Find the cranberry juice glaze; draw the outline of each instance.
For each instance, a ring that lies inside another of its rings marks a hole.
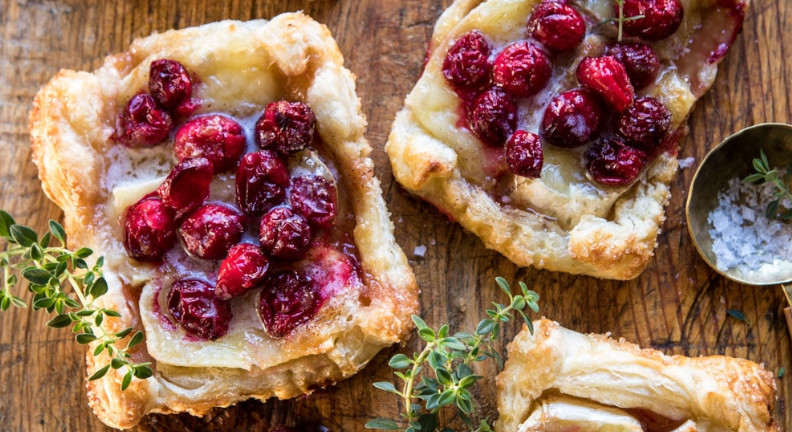
[[[539,130],[531,131],[518,129],[517,99],[532,97],[545,89],[551,77],[553,60],[578,47],[584,39],[587,30],[599,31],[567,0],[545,0],[534,8],[526,27],[526,40],[512,42],[500,52],[492,52],[491,44],[481,32],[474,30],[458,38],[448,50],[442,69],[446,81],[455,90],[461,101],[460,125],[467,127],[489,150],[495,150],[494,160],[505,160],[506,164],[498,172],[498,163],[486,162],[490,166],[495,166],[494,178],[502,175],[506,168],[515,175],[533,178],[540,178],[543,162],[542,146],[547,144],[567,148],[588,146],[582,155],[591,180],[606,186],[628,185],[635,180],[649,161],[667,149],[666,141],[674,138],[670,133],[671,113],[658,99],[635,95],[656,80],[660,66],[658,55],[649,44],[666,38],[677,32],[685,13],[679,0],[623,0],[623,30],[630,41],[612,40],[601,57],[586,57],[579,63],[576,73],[579,88],[570,88],[554,97],[546,107]],[[614,1],[614,14],[619,17],[619,5]]]
[[[129,101],[119,118],[115,140],[130,148],[155,146],[164,142],[176,125],[173,149],[178,162],[158,189],[129,207],[125,212],[123,242],[129,256],[139,261],[160,263],[172,247],[183,247],[189,255],[188,260],[206,260],[219,262],[218,272],[203,279],[192,277],[174,281],[167,294],[168,321],[177,323],[191,339],[218,339],[226,333],[233,315],[229,301],[254,289],[259,289],[257,308],[265,330],[273,339],[288,336],[293,329],[311,319],[336,287],[325,288],[320,285],[351,282],[359,278],[360,268],[348,221],[338,217],[338,196],[335,183],[320,175],[302,174],[291,178],[285,159],[298,152],[322,146],[315,132],[316,119],[310,107],[300,102],[277,101],[269,104],[255,124],[254,141],[259,150],[245,154],[248,143],[243,127],[228,115],[211,114],[187,119],[200,105],[200,100],[192,98],[193,76],[175,60],[161,59],[151,63],[148,93],[140,92]],[[236,202],[208,202],[213,175],[235,171]],[[327,261],[328,251],[341,252],[343,260]],[[256,231],[258,239],[244,237],[247,231]],[[311,261],[306,265],[297,264],[301,260]]]

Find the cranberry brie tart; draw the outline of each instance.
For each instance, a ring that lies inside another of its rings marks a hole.
[[[155,374],[148,380],[134,380],[128,390],[120,391],[121,373],[112,369],[105,378],[87,384],[91,405],[102,420],[113,427],[133,427],[146,412],[189,412],[196,415],[249,398],[291,398],[333,383],[357,372],[382,348],[399,341],[412,327],[410,316],[417,308],[417,286],[404,254],[397,244],[364,134],[366,125],[355,90],[354,77],[343,65],[343,58],[327,28],[300,14],[283,14],[270,21],[227,21],[154,35],[134,42],[128,52],[110,57],[95,73],[63,71],[38,93],[31,116],[31,135],[44,192],[62,208],[73,245],[90,247],[104,257],[109,292],[97,302],[120,311],[122,318],[105,323],[110,331],[131,326],[145,331],[146,343],[132,353],[136,361],[152,361]],[[88,375],[110,361],[88,355]]]
[[[669,356],[622,341],[616,341],[604,335],[585,335],[560,327],[557,323],[545,319],[534,322],[534,334],[524,328],[508,346],[508,358],[503,371],[497,378],[499,419],[494,427],[497,432],[623,431],[648,432],[736,431],[743,432],[776,432],[780,430],[772,417],[776,388],[774,375],[755,362],[722,356],[692,358],[678,355]]]
[[[741,29],[748,0],[457,0],[439,18],[430,45],[423,73],[397,116],[386,148],[397,181],[481,238],[485,245],[500,252],[519,265],[615,279],[635,278],[650,261],[669,196],[669,185],[677,169],[677,147],[686,130],[685,121],[694,104],[714,82],[718,64]]]

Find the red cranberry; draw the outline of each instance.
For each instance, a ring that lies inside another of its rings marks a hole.
[[[657,53],[648,45],[641,43],[633,43],[622,42],[608,46],[605,55],[612,56],[624,66],[631,83],[635,90],[639,90],[654,82],[659,71],[660,63]]]
[[[177,219],[202,205],[209,195],[211,182],[213,174],[213,168],[211,163],[208,159],[201,157],[186,159],[177,164],[157,191],[165,204],[175,210]]]
[[[156,261],[161,259],[168,250],[172,248],[176,240],[174,219],[172,210],[165,205],[160,198],[155,195],[148,195],[128,208],[125,221],[124,246],[129,256],[140,261]]]
[[[290,260],[301,259],[307,251],[311,240],[311,229],[307,221],[299,214],[287,207],[275,207],[262,217],[260,225],[259,237],[262,250],[273,257]]]
[[[588,91],[584,89],[574,89],[556,96],[549,104],[545,111],[542,123],[542,131],[544,139],[556,146],[572,148],[582,145],[594,138],[598,131],[601,123],[602,111],[595,97]]]
[[[300,176],[293,179],[291,183],[291,190],[289,200],[292,207],[303,215],[310,224],[322,228],[329,228],[334,224],[337,213],[337,194],[335,186],[325,178],[321,176]]]
[[[468,126],[472,133],[483,141],[489,144],[499,146],[503,145],[508,136],[512,134],[515,129],[517,120],[517,105],[511,96],[499,88],[493,87],[479,95],[476,99],[468,114]]]
[[[507,163],[511,172],[518,175],[531,178],[536,178],[540,177],[543,164],[543,157],[542,148],[539,136],[533,133],[528,132],[521,130],[517,130],[512,136],[506,144],[506,155]]]
[[[259,216],[283,201],[285,197],[285,188],[289,183],[289,175],[286,164],[276,153],[268,150],[250,153],[244,156],[237,170],[236,181],[236,201],[242,211],[251,216]]]
[[[218,115],[210,115],[193,119],[182,126],[177,132],[174,143],[174,151],[179,160],[195,157],[205,157],[212,163],[215,173],[223,172],[234,168],[245,149],[245,137],[244,132],[240,124],[230,118]]]
[[[162,106],[170,109],[176,107],[185,101],[189,100],[192,94],[192,82],[189,74],[185,67],[180,63],[174,60],[166,59],[160,59],[152,62],[150,66],[149,83],[149,90],[153,98]]]
[[[587,166],[589,172],[595,181],[608,186],[617,186],[629,184],[635,180],[646,163],[646,154],[640,150],[631,147],[616,139],[605,139],[587,150],[586,155],[588,161]]]
[[[293,270],[284,270],[270,277],[266,285],[261,292],[259,300],[259,314],[268,334],[275,338],[281,338],[287,335],[295,328],[311,319],[317,312],[320,302],[313,286],[313,282],[310,277],[299,274]]]
[[[443,63],[442,71],[445,78],[455,89],[478,89],[488,85],[491,66],[489,61],[490,47],[485,37],[479,31],[472,31],[459,38],[449,49]]]
[[[550,49],[558,52],[572,50],[580,44],[585,36],[586,26],[582,16],[573,8],[563,2],[550,0],[539,4],[534,9],[528,23],[528,31],[540,42]]]
[[[648,152],[657,147],[669,131],[671,126],[671,114],[660,101],[652,97],[644,97],[636,100],[634,104],[622,113],[618,120],[617,133],[631,145]]]
[[[624,20],[623,29],[627,35],[639,37],[655,41],[667,38],[676,32],[682,22],[684,14],[683,6],[679,0],[624,0],[623,7],[623,17],[628,18],[643,16],[642,18]],[[618,2],[614,2],[615,16],[619,14]]]
[[[207,204],[189,214],[182,223],[178,231],[179,236],[182,240],[187,251],[193,255],[203,259],[220,259],[224,257],[229,249],[239,241],[244,231],[243,216],[233,209],[217,204]]]
[[[217,285],[215,291],[218,298],[225,300],[241,295],[262,282],[267,274],[269,262],[260,249],[254,245],[245,243],[236,245],[229,250],[228,255],[221,263],[219,271]]]
[[[625,69],[623,65],[612,56],[605,56],[596,58],[588,57],[584,58],[579,65],[576,73],[578,81],[585,87],[597,93],[618,111],[623,111],[632,103],[634,95],[634,90],[630,82]]]
[[[314,112],[308,105],[298,102],[279,101],[268,104],[263,114],[258,120],[255,127],[255,138],[258,145],[263,149],[274,150],[283,155],[288,155],[301,150],[313,141],[316,121]]]
[[[152,97],[144,93],[140,93],[131,98],[121,116],[121,123],[122,129],[120,140],[129,147],[150,147],[160,143],[168,137],[172,124],[171,116],[158,106]]]
[[[534,95],[545,88],[552,73],[550,62],[546,54],[530,42],[519,42],[508,46],[496,57],[493,68],[493,81],[508,92],[516,96],[527,97]]]
[[[173,283],[167,299],[169,311],[176,322],[191,336],[211,340],[219,338],[226,334],[233,315],[230,305],[225,301],[219,299],[215,296],[214,287],[204,281],[196,279],[182,279]]]

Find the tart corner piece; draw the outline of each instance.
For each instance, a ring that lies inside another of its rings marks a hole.
[[[713,84],[718,64],[740,30],[748,1],[718,2],[711,0],[626,1],[624,13],[636,15],[630,6],[642,7],[648,18],[625,20],[625,38],[617,42],[614,1],[457,0],[442,14],[435,26],[424,71],[397,115],[386,148],[396,180],[415,195],[427,201],[516,264],[603,278],[627,280],[637,277],[651,261],[670,196],[670,184],[678,169],[676,149],[686,130],[686,120],[695,102]]]
[[[400,341],[412,327],[410,315],[417,310],[418,287],[403,251],[398,247],[364,134],[366,124],[355,89],[355,76],[344,67],[342,56],[328,29],[300,13],[280,15],[269,21],[225,21],[157,34],[133,42],[128,52],[109,57],[95,73],[62,71],[37,94],[31,114],[31,135],[34,157],[45,194],[63,209],[71,247],[88,247],[105,257],[104,274],[110,289],[96,304],[119,311],[122,318],[107,318],[102,326],[109,332],[131,327],[145,332],[145,342],[130,351],[133,362],[152,362],[153,377],[134,380],[124,392],[119,389],[126,370],[111,369],[104,378],[87,382],[89,402],[103,422],[117,428],[133,427],[147,413],[187,412],[197,415],[250,398],[293,398],[356,374],[380,349]],[[182,87],[155,87],[150,78],[156,68],[162,76],[191,81],[191,95]],[[220,129],[224,147],[219,150],[202,140],[200,127]],[[172,222],[169,233],[154,233],[138,221],[151,222],[154,213]],[[87,354],[88,376],[111,361],[106,354],[96,357]],[[225,244],[201,229],[217,225],[207,214],[230,223],[215,231]],[[256,278],[236,270],[257,261]],[[290,126],[268,120],[267,115],[295,120]],[[206,305],[214,314],[203,315],[190,304]],[[240,174],[250,182],[239,185]]]
[[[508,346],[508,357],[504,369],[497,377],[499,418],[495,426],[496,432],[516,432],[566,430],[655,430],[680,431],[715,430],[775,432],[781,430],[771,415],[776,399],[775,375],[751,361],[723,356],[715,356],[691,358],[679,355],[668,356],[654,349],[644,349],[622,340],[616,341],[605,335],[577,333],[547,319],[534,321],[534,334],[525,327]]]

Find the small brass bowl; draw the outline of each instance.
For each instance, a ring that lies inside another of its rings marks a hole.
[[[777,123],[765,123],[746,128],[730,136],[708,153],[699,166],[694,176],[690,187],[686,204],[687,225],[695,247],[710,267],[727,278],[737,282],[752,285],[774,285],[792,282],[792,274],[779,275],[771,280],[752,280],[735,268],[725,271],[716,267],[716,258],[712,248],[712,241],[709,231],[708,214],[718,206],[718,192],[728,187],[728,181],[736,176],[741,179],[754,172],[752,160],[760,156],[760,148],[764,151],[773,166],[781,167],[788,166],[792,159],[792,125]]]

